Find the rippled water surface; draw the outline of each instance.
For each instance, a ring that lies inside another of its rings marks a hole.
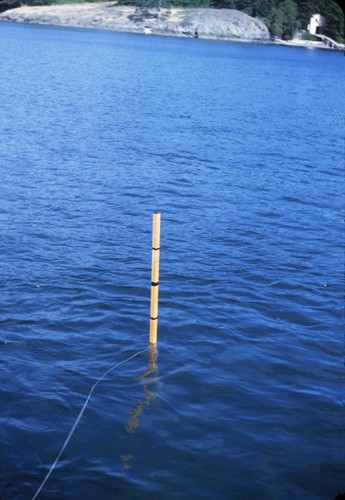
[[[328,500],[345,491],[343,455],[343,340],[342,325],[343,227],[341,218],[344,164],[344,58],[342,53],[291,48],[0,24],[0,183],[1,388],[0,499],[32,499],[61,449],[94,383],[110,368],[148,346],[152,212],[159,209],[162,215],[159,339],[157,358],[147,350],[111,371],[96,387],[76,430],[38,498],[46,499],[105,500],[235,499]]]

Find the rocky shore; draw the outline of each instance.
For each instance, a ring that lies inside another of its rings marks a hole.
[[[158,11],[150,10],[145,13],[136,12],[135,7],[119,6],[111,2],[95,3],[72,4],[43,6],[25,6],[4,11],[0,15],[0,20],[21,23],[28,23],[85,28],[93,28],[116,31],[148,34],[216,39],[252,41],[269,41],[269,31],[262,21],[253,18],[239,11],[227,9],[218,10],[210,9],[162,9]]]
[[[0,21],[83,28],[92,28],[115,31],[159,35],[227,40],[232,41],[263,42],[271,42],[269,31],[263,22],[237,10],[227,9],[181,9],[175,8],[156,11],[151,9],[145,12],[137,12],[135,7],[125,6],[119,6],[113,2],[104,2],[100,3],[91,3],[39,6],[24,6],[4,11],[0,15]],[[275,43],[313,48],[328,48],[321,42],[297,41],[285,42],[279,41]]]

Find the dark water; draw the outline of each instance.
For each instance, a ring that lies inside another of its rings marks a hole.
[[[342,53],[288,48],[0,24],[0,170],[1,397],[0,500],[32,498],[58,454],[93,384],[106,370],[147,346],[149,308],[152,211],[162,212],[162,237],[158,361],[150,374],[148,351],[113,370],[96,388],[75,433],[39,497],[43,499],[104,500],[234,499],[327,500],[344,491],[342,286],[343,282],[343,229],[342,218],[344,158],[344,58]]]

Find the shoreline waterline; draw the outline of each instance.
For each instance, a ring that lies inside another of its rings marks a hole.
[[[212,40],[232,42],[281,45],[311,49],[322,49],[335,50],[320,41],[298,40],[272,40],[268,38],[259,39],[248,37],[208,35],[185,31],[177,25],[183,21],[183,13],[187,9],[162,9],[164,18],[169,28],[165,29],[160,24],[149,19],[136,20],[135,7],[127,6],[117,6],[110,2],[88,4],[70,4],[43,6],[25,6],[5,11],[0,14],[0,22],[49,26],[84,29],[90,29],[139,34],[186,38],[198,38],[206,40]]]

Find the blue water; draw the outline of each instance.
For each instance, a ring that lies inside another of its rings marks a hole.
[[[331,500],[344,490],[343,391],[344,384],[342,310],[343,277],[344,73],[344,56],[340,52],[42,27],[0,24],[0,266],[1,376],[0,500],[32,498],[55,460],[92,386],[108,369],[148,346],[152,211],[159,210],[162,215],[158,354],[145,352],[113,370],[96,386],[80,423],[38,498],[50,500],[146,500],[194,499]]]

